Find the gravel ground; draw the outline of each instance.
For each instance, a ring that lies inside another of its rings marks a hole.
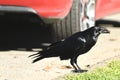
[[[73,69],[69,62],[69,60],[65,61],[60,61],[59,58],[50,58],[44,59],[34,64],[31,64],[32,61],[28,56],[37,52],[20,51],[16,51],[10,50],[12,51],[0,51],[0,80],[50,80],[54,79],[59,76],[61,76],[65,74],[70,73]],[[104,34],[100,35],[100,36],[96,45],[87,53],[80,56],[79,55],[78,62],[78,63],[82,69],[89,69],[85,66],[90,65],[91,68],[96,65],[99,64],[99,66],[101,66],[100,63],[104,62],[106,60],[110,60],[114,58],[115,57],[119,57],[120,55],[120,27],[106,27],[112,32],[109,34]]]

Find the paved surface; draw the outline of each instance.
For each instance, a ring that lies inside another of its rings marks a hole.
[[[52,58],[44,59],[34,64],[31,64],[31,61],[33,61],[29,58],[27,57],[31,54],[33,54],[37,52],[27,51],[20,51],[10,50],[8,51],[0,51],[0,80],[51,80],[59,76],[61,76],[67,73],[70,73],[73,69],[69,62],[69,60],[67,61],[60,61],[59,58]],[[79,55],[78,62],[78,63],[82,69],[87,69],[86,66],[87,65],[93,66],[94,65],[98,63],[107,59],[111,58],[111,59],[116,56],[120,56],[120,27],[107,27],[111,32],[111,34],[104,34],[100,36],[96,45],[87,53],[80,56]]]

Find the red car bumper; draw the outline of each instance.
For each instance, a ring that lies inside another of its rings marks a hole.
[[[18,6],[17,7],[17,11],[18,9],[18,7],[24,7],[33,9],[33,12],[36,12],[37,14],[38,15],[45,18],[62,18],[66,16],[69,12],[72,5],[72,0],[0,0],[0,5],[4,6],[2,5],[9,6],[14,6],[14,7],[12,7],[13,12],[15,8],[16,11],[15,6]],[[0,8],[2,8],[1,6]]]
[[[120,12],[120,0],[97,0],[96,5],[96,19],[99,19],[109,15],[112,14],[119,12]]]

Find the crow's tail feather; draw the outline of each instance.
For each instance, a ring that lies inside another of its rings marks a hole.
[[[32,61],[32,63],[34,63],[44,58],[41,56],[37,58]]]
[[[31,57],[37,55],[38,55],[38,53],[30,55],[27,57]]]
[[[40,54],[40,51],[39,53],[33,54],[27,57],[32,57],[32,59],[35,59],[31,62],[34,63],[44,58],[43,55]]]
[[[45,50],[39,52],[35,54],[33,54],[27,57],[32,57],[32,59],[34,59],[32,63],[34,63],[44,58],[52,57],[56,57],[60,55],[58,54],[57,53],[56,46],[53,47],[53,44],[51,48],[51,46],[47,48],[49,49]]]

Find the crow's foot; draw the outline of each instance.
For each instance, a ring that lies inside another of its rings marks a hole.
[[[71,72],[76,73],[83,73],[89,71],[87,70],[74,70]]]

